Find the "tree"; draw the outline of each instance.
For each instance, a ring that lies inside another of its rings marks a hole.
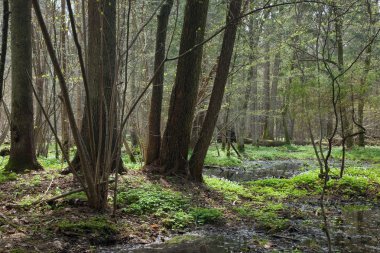
[[[149,130],[147,151],[145,161],[147,165],[155,161],[159,156],[161,140],[161,119],[162,101],[163,95],[164,73],[165,50],[167,30],[168,23],[170,12],[173,5],[173,0],[166,0],[161,9],[157,19],[156,50],[155,55],[154,70],[158,72],[154,78],[149,117]]]
[[[242,3],[242,0],[231,0],[230,5],[228,10],[227,21],[228,26],[224,33],[224,36],[219,58],[215,79],[208,109],[203,123],[201,132],[189,162],[190,173],[193,180],[201,182],[202,180],[202,173],[204,161],[208,148],[209,147],[222,103],[224,94],[224,90],[226,85],[235,41],[238,24],[238,22],[235,18],[239,16]]]
[[[13,171],[19,173],[25,172],[27,170],[38,170],[43,168],[38,164],[35,152],[35,147],[33,133],[34,122],[32,88],[32,45],[31,0],[13,0],[11,3],[11,51],[12,55],[11,59],[12,63],[12,97],[11,120],[11,140],[10,157],[8,163],[4,168],[8,171]]]
[[[188,0],[186,4],[179,52],[180,56],[178,60],[175,83],[171,95],[168,118],[166,128],[163,137],[158,162],[162,173],[169,174],[186,174],[187,159],[189,148],[192,123],[194,115],[195,104],[197,96],[201,67],[203,48],[204,47],[200,46],[194,49],[194,46],[203,41],[204,37],[209,0]]]

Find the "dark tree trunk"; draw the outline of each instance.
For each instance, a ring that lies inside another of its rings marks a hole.
[[[161,120],[162,100],[163,94],[164,72],[164,63],[165,57],[167,28],[168,24],[169,17],[173,4],[173,0],[166,0],[162,7],[158,16],[158,21],[156,37],[156,47],[154,68],[155,72],[158,71],[154,80],[153,85],[150,109],[149,120],[149,132],[147,150],[146,154],[145,163],[148,165],[158,159],[160,150],[161,138]]]
[[[7,52],[8,38],[9,18],[10,11],[9,10],[9,1],[7,0],[3,0],[3,17],[2,38],[1,52],[0,61],[0,106],[3,99],[4,78],[4,77],[6,58]]]
[[[195,146],[194,151],[190,159],[189,166],[192,179],[199,182],[202,182],[202,173],[205,157],[212,138],[213,133],[221,106],[223,100],[224,92],[227,81],[236,35],[238,25],[238,21],[233,19],[239,16],[242,3],[242,0],[231,0],[227,17],[227,23],[233,22],[229,25],[225,31],[216,74],[210,101],[199,138]]]
[[[31,8],[32,0],[13,0],[11,3],[11,46],[12,58],[12,98],[11,121],[11,144],[9,161],[5,168],[8,171],[12,171],[20,173],[29,170],[42,169],[38,163],[36,158],[33,131],[34,124],[33,111],[33,107],[32,86],[31,82],[32,78],[32,41]]]
[[[171,95],[167,125],[162,140],[159,161],[162,173],[169,174],[186,174],[187,159],[189,148],[191,130],[194,114],[195,104],[198,90],[202,59],[203,47],[200,46],[180,58],[178,61],[175,84]],[[184,18],[180,47],[180,55],[190,50],[197,44],[203,41],[204,37],[209,0],[188,0],[186,4]]]

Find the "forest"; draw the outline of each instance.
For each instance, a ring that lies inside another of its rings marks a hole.
[[[158,252],[203,253],[258,252],[380,252],[380,74],[380,0],[49,0],[1,0],[0,9],[0,252],[20,253],[29,252]]]

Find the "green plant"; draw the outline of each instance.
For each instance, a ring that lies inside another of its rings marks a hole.
[[[187,213],[183,211],[179,211],[170,215],[169,217],[162,220],[163,225],[168,228],[179,229],[181,229],[189,226],[189,225],[194,223],[194,218],[192,215]]]
[[[220,220],[223,215],[223,214],[220,210],[213,208],[201,208],[197,207],[199,208],[193,208],[190,212],[190,213],[193,217],[196,223],[200,225],[214,223]]]
[[[159,186],[155,185],[146,185],[141,188],[134,189],[130,189],[124,192],[120,192],[118,195],[118,199],[119,203],[122,203],[128,206],[122,210],[128,213],[138,214],[138,215],[154,213],[158,216],[163,216],[164,213],[172,212],[181,210],[189,205],[189,200],[180,193],[170,190],[164,189]]]

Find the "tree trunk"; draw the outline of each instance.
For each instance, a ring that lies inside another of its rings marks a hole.
[[[180,55],[190,50],[192,50],[179,58],[177,68],[175,84],[171,95],[167,125],[162,139],[159,161],[161,168],[161,172],[167,174],[186,174],[187,159],[189,148],[191,130],[194,114],[195,104],[197,96],[201,67],[203,46],[193,49],[195,45],[203,41],[204,37],[209,0],[188,0],[186,4],[184,18],[180,47]]]
[[[170,13],[173,5],[173,0],[166,0],[162,7],[158,16],[158,21],[156,37],[156,47],[154,69],[155,72],[158,71],[154,80],[153,85],[150,109],[148,128],[149,128],[149,132],[147,150],[145,159],[145,163],[148,165],[158,159],[160,151],[161,137],[161,121],[162,99],[163,95],[164,73],[164,63],[166,51],[166,41],[167,29],[169,18]]]
[[[271,112],[271,116],[269,120],[269,128],[270,136],[274,136],[273,137],[274,140],[276,130],[277,122],[277,115],[278,103],[277,94],[279,79],[280,70],[281,60],[280,52],[276,52],[273,67],[273,74],[271,90],[270,94]]]
[[[265,53],[264,74],[264,114],[265,112],[264,119],[263,139],[268,139],[273,140],[273,133],[270,129],[269,123],[270,105],[270,53],[270,46],[268,42],[265,47]]]
[[[65,8],[66,8],[65,0],[61,0],[61,17],[60,36],[60,40],[61,44],[60,45],[61,66],[64,76],[67,76],[67,68],[66,51],[66,29],[67,31],[66,24],[66,12]],[[70,133],[68,118],[67,111],[64,106],[61,106],[61,132],[62,142],[64,150],[63,151],[67,155],[63,155],[62,158],[64,161],[64,157],[68,157],[70,144],[70,138],[69,131]]]
[[[0,106],[3,101],[4,76],[6,60],[7,52],[8,38],[9,18],[10,13],[9,8],[9,2],[8,0],[4,0],[3,3],[3,10],[2,39],[1,51],[0,62]]]
[[[349,89],[342,89],[339,100],[339,110],[341,114],[342,134],[342,138],[346,138],[346,142],[347,148],[352,148],[353,144],[353,137],[349,137],[353,132],[353,128],[352,123],[349,116],[351,114],[347,108],[347,106],[344,102],[346,101],[346,91]],[[335,29],[337,46],[338,66],[339,71],[342,72],[344,71],[344,58],[343,33],[342,28],[343,30],[343,20],[339,12],[335,7],[334,11],[337,16],[335,20]],[[344,88],[346,87],[341,87]]]
[[[205,157],[212,138],[213,133],[221,106],[223,100],[224,92],[228,77],[229,69],[233,52],[238,24],[238,21],[233,19],[239,16],[242,3],[242,0],[231,0],[227,17],[227,23],[232,22],[225,31],[216,74],[210,101],[199,138],[195,146],[194,151],[190,159],[189,166],[192,179],[199,182],[202,182],[202,173]]]
[[[368,39],[370,43],[367,48],[366,51],[365,59],[364,64],[364,71],[363,76],[360,83],[361,87],[359,95],[358,106],[358,124],[363,127],[364,121],[364,113],[365,99],[368,88],[368,86],[367,81],[369,72],[371,67],[372,49],[372,44],[370,40],[372,39],[373,33],[373,27],[375,24],[375,19],[373,18],[372,11],[372,4],[370,1],[366,1],[367,7],[367,11],[369,18],[370,29],[369,27],[370,34]],[[364,134],[363,132],[359,134],[358,139],[358,145],[362,147],[366,146],[365,145],[365,132]]]
[[[13,171],[19,173],[25,172],[27,170],[34,170],[43,168],[38,163],[36,158],[33,131],[34,123],[33,113],[32,81],[32,36],[31,32],[32,28],[31,21],[31,0],[13,0],[11,3],[11,49],[12,55],[11,59],[12,63],[12,98],[11,121],[11,143],[9,163],[4,167],[8,171]]]

